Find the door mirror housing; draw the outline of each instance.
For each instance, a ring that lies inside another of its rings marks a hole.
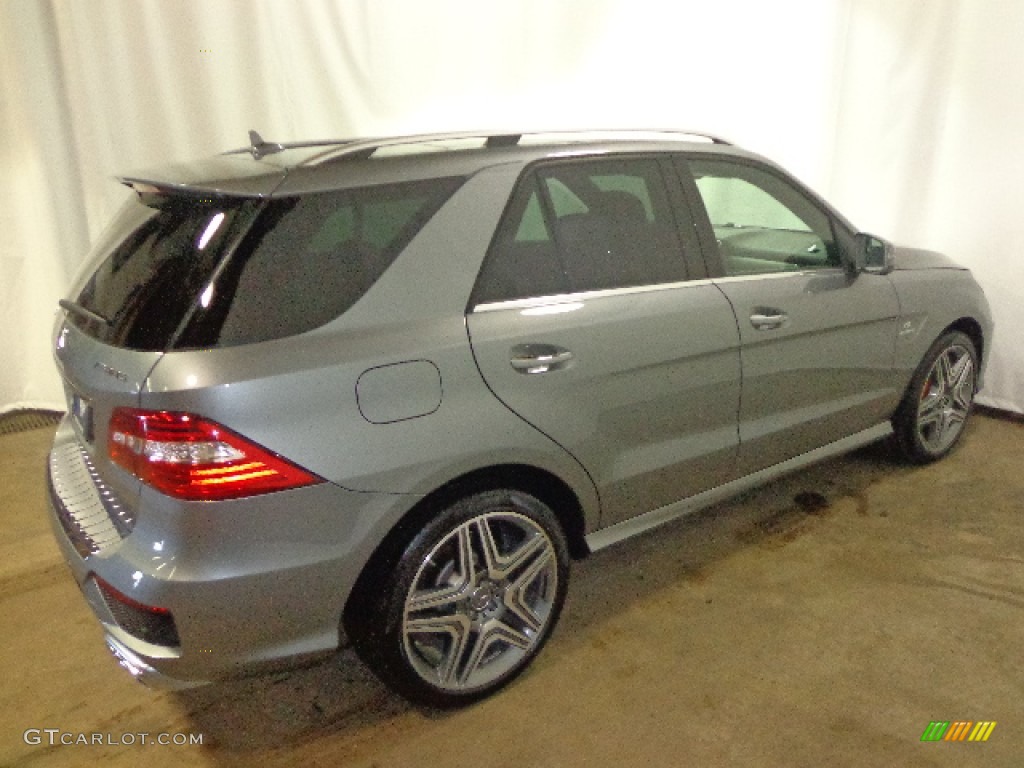
[[[856,235],[851,266],[856,273],[865,272],[871,274],[887,274],[895,268],[895,250],[892,244],[882,238],[862,232]]]

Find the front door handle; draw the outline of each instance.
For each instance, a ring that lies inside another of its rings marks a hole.
[[[538,374],[563,369],[569,366],[574,359],[574,355],[570,350],[547,344],[523,344],[513,347],[510,351],[510,363],[513,369],[520,373],[527,374]]]
[[[783,328],[788,326],[790,321],[788,315],[781,310],[773,308],[756,307],[750,316],[750,321],[753,327],[758,330],[773,330]]]

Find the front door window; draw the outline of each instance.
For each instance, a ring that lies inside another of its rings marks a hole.
[[[695,159],[689,165],[714,230],[725,275],[735,276],[838,267],[840,260],[829,218],[803,194],[779,177],[765,170],[744,164],[716,159],[711,160]]]

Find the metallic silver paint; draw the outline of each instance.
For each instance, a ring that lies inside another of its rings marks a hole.
[[[597,551],[683,516],[700,510],[789,473],[880,440],[893,433],[891,425],[886,422],[800,455],[781,463],[729,482],[700,494],[681,500],[615,525],[604,528],[587,536],[587,543],[591,551]]]
[[[473,351],[484,379],[501,402],[554,441],[586,467],[601,497],[601,525],[607,525],[729,479],[737,447],[736,414],[739,407],[740,357],[736,320],[728,301],[713,284],[640,294],[601,292],[596,298],[579,295],[580,310],[565,314],[525,315],[518,309],[469,314],[467,319]],[[538,376],[522,376],[510,363],[523,345],[544,345],[572,352],[572,364]]]
[[[434,412],[441,406],[443,386],[441,375],[436,365],[427,360],[397,362],[371,368],[361,373],[356,383],[356,398],[360,412],[367,421],[374,424],[386,424],[426,416]]]
[[[842,269],[801,272],[766,281],[721,282],[719,286],[737,312],[742,353],[742,403],[739,416],[740,445],[737,474],[744,475],[788,459],[810,449],[857,432],[883,420],[896,408],[903,391],[893,374],[894,347],[899,315],[899,301],[887,277],[863,274],[852,278]],[[749,318],[760,312],[786,315],[786,322],[773,329],[759,330]]]
[[[970,274],[928,254],[896,249],[896,270],[885,276],[826,270],[728,278],[712,271],[709,279],[484,304],[467,310],[475,279],[510,195],[525,167],[566,153],[563,145],[446,152],[381,160],[329,159],[323,147],[289,148],[256,161],[248,153],[127,176],[201,193],[282,195],[442,175],[468,175],[465,183],[418,234],[379,281],[341,317],[307,334],[241,347],[163,353],[130,351],[103,345],[60,319],[55,330],[55,358],[72,404],[76,395],[92,406],[96,435],[89,442],[71,417],[58,430],[54,451],[77,441],[103,483],[136,521],[131,534],[81,558],[53,516],[54,536],[114,648],[146,681],[217,680],[255,664],[338,647],[340,618],[355,582],[381,541],[425,496],[469,473],[527,467],[561,481],[579,504],[586,541],[594,550],[811,462],[886,436],[889,418],[925,352],[945,328],[969,318],[986,342],[992,331],[988,305]],[[320,485],[227,502],[181,502],[158,493],[109,461],[106,448],[108,419],[119,406],[199,412],[328,480]],[[172,650],[145,643],[119,629],[97,592],[96,575],[136,601],[173,610],[182,646]],[[703,143],[610,140],[572,146],[572,153],[712,154],[763,162],[743,149]],[[513,367],[514,349],[539,344],[573,355],[540,375],[522,375]],[[750,321],[761,309],[778,310],[789,324],[757,331]],[[852,240],[854,229],[824,202],[840,234]],[[392,368],[399,378],[363,377]],[[76,281],[76,296],[88,278],[88,267]]]

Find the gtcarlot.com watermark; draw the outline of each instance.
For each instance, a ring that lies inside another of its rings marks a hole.
[[[173,746],[198,746],[203,744],[203,733],[168,733],[130,732],[122,733],[100,732],[72,732],[54,728],[29,728],[24,731],[23,738],[26,745],[65,746],[131,746],[144,745]]]

